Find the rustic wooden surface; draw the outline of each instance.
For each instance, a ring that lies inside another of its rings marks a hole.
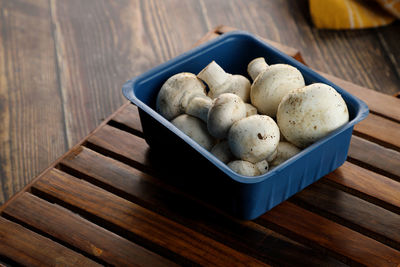
[[[42,170],[92,130],[124,102],[120,89],[124,81],[187,50],[208,31],[217,25],[223,24],[246,30],[271,40],[285,44],[300,50],[304,59],[311,67],[366,87],[392,95],[400,89],[400,58],[400,25],[399,21],[385,28],[354,31],[321,31],[314,29],[310,23],[307,0],[276,0],[272,1],[258,0],[217,1],[211,0],[165,0],[120,0],[116,1],[100,0],[0,0],[0,204],[5,201],[18,191]]]
[[[400,99],[357,86],[341,79],[331,77],[339,85],[369,103],[372,116],[357,125],[351,142],[348,160],[338,169],[253,221],[240,221],[211,205],[204,198],[200,198],[168,180],[171,175],[180,176],[176,169],[159,171],[159,162],[143,138],[143,134],[137,108],[127,102],[90,134],[0,208],[0,263],[11,265],[41,266],[48,265],[82,266],[86,265],[145,266],[203,265],[220,266],[356,266],[400,266],[400,174],[398,170],[400,159],[400,147],[398,141],[400,130],[400,121],[396,115],[400,113]],[[233,29],[224,26],[209,34],[203,41]],[[301,58],[297,50],[279,45],[279,48],[294,57]],[[381,108],[379,103],[392,103],[393,115]],[[394,131],[389,137],[380,133]]]

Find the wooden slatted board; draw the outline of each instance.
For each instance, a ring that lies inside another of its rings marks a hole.
[[[353,265],[382,266],[400,266],[400,99],[369,90],[331,76],[322,74],[365,101],[371,110],[371,115],[355,127],[348,159],[341,167],[260,217],[253,221],[240,221],[175,187],[163,179],[166,173],[155,169],[151,156],[151,150],[144,140],[137,108],[130,103],[126,103],[91,134],[41,174],[29,185],[0,208],[0,261],[7,265],[83,265],[87,266],[106,265],[128,266],[133,265],[155,266],[178,265],[245,266],[279,265],[330,266]],[[229,27],[219,27],[200,40],[204,42],[232,29]],[[301,56],[295,49],[272,43],[279,49],[300,60]]]

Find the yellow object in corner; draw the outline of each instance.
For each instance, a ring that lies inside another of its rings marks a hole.
[[[377,0],[373,1],[369,0],[309,0],[311,17],[315,26],[318,28],[331,29],[355,29],[377,27],[389,24],[397,18],[400,18],[400,0]]]

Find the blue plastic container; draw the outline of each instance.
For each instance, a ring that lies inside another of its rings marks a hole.
[[[369,114],[368,105],[299,62],[277,50],[258,38],[246,32],[237,31],[225,34],[193,49],[126,82],[122,89],[125,97],[138,106],[145,139],[153,150],[157,150],[158,162],[165,162],[159,166],[161,172],[169,172],[168,176],[180,176],[174,182],[190,192],[241,219],[250,220],[256,218],[340,166],[346,160],[351,137],[354,125],[364,119]],[[312,145],[266,174],[251,178],[240,175],[236,173],[170,123],[155,111],[155,99],[163,83],[171,76],[180,72],[191,72],[196,74],[214,59],[227,73],[248,75],[246,70],[249,62],[256,57],[264,57],[269,64],[284,63],[294,66],[301,71],[307,84],[318,82],[329,84],[341,94],[347,104],[350,115],[349,123]]]

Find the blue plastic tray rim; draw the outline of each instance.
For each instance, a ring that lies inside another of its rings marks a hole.
[[[245,31],[234,31],[222,35],[196,47],[145,72],[128,81],[123,85],[122,90],[125,97],[138,107],[154,118],[164,126],[176,134],[230,177],[238,182],[248,184],[259,183],[280,172],[280,170],[290,165],[305,154],[315,149],[322,144],[330,140],[342,132],[350,128],[368,116],[369,112],[368,106],[364,102],[322,76],[303,64],[278,50],[259,38]],[[182,64],[188,61],[193,57],[205,53],[216,45],[221,45],[225,41],[229,41],[229,39],[238,36],[245,37],[251,39],[260,45],[272,50],[286,60],[292,65],[301,70],[302,73],[306,72],[309,75],[316,77],[320,82],[325,83],[333,87],[342,95],[346,95],[354,100],[359,105],[359,110],[355,117],[345,125],[331,133],[327,136],[304,149],[298,154],[279,165],[279,166],[263,175],[250,178],[233,172],[229,167],[218,159],[216,157],[178,129],[171,123],[146,104],[137,98],[133,92],[133,85],[138,82],[142,83],[151,77],[152,79],[162,70],[167,70],[177,64]]]

